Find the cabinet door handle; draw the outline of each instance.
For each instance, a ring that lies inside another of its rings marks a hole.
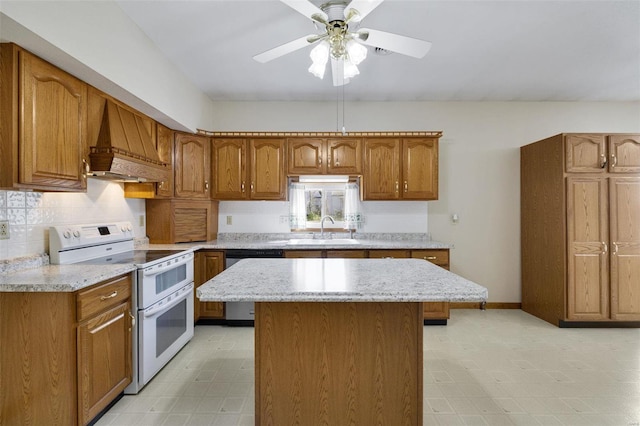
[[[241,182],[241,192],[244,193],[245,191],[245,182],[243,182],[245,181]]]
[[[135,316],[133,315],[129,312],[129,314],[131,321],[131,327],[134,327],[136,323],[136,321]]]
[[[607,158],[605,154],[601,154],[601,166],[600,166],[603,170],[606,166],[607,164]]]
[[[254,182],[251,182],[250,187],[252,193],[254,193]]]
[[[101,296],[100,299],[102,301],[116,297],[118,293],[117,289],[116,291],[113,291],[110,295],[106,296]]]
[[[404,181],[404,191],[407,192],[408,192],[408,182],[406,181]]]
[[[395,183],[395,192],[398,193],[399,191],[399,183],[397,180]]]
[[[617,243],[613,242],[615,243],[612,243],[613,247],[613,250],[612,255],[617,255],[618,251],[619,248]]]
[[[616,167],[617,163],[617,158],[615,154],[611,154],[611,168]]]
[[[322,164],[322,158],[320,155],[318,158],[318,166],[321,166]]]
[[[332,162],[331,155],[328,155],[327,160],[327,167],[330,168],[332,167]]]
[[[82,173],[82,178],[85,179],[87,178],[87,174],[89,170],[89,167],[87,162],[86,159],[82,159],[83,166]]]
[[[423,257],[424,260],[428,260],[429,261],[433,260],[437,260],[437,257],[435,256],[427,256]]]
[[[608,251],[608,246],[606,242],[602,242],[603,246],[603,250],[602,254],[606,254]]]
[[[208,190],[209,188],[209,182],[205,180],[205,190]]]

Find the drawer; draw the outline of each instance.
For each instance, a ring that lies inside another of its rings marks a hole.
[[[417,258],[426,260],[431,262],[437,265],[444,266],[449,266],[449,250],[443,249],[441,250],[413,250],[411,254],[411,258]]]
[[[115,306],[131,298],[132,284],[131,275],[126,275],[115,279],[101,283],[84,290],[79,291],[76,298],[77,316],[77,321],[82,321],[98,314],[113,306]]]
[[[409,258],[409,250],[369,250],[369,258]]]

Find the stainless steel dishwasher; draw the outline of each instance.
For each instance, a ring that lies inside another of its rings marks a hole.
[[[253,326],[255,317],[254,306],[254,302],[226,302],[226,321],[227,325],[238,326]],[[226,266],[227,269],[242,259],[255,258],[284,258],[284,251],[280,249],[234,249],[234,250],[225,250]]]

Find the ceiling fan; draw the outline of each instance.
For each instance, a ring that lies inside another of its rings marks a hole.
[[[384,1],[382,0],[329,0],[319,7],[307,0],[279,0],[318,24],[324,25],[324,32],[319,34],[309,34],[259,54],[252,58],[259,62],[265,63],[310,45],[317,45],[310,52],[312,63],[309,72],[322,79],[326,68],[326,64],[330,58],[334,86],[340,86],[348,83],[353,76],[360,74],[357,66],[367,56],[367,45],[383,51],[394,52],[417,58],[423,58],[432,46],[430,42],[383,31],[359,27],[360,21]]]

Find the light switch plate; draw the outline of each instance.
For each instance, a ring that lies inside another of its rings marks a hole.
[[[10,238],[10,234],[9,221],[5,220],[4,221],[0,221],[0,239],[8,239]]]

